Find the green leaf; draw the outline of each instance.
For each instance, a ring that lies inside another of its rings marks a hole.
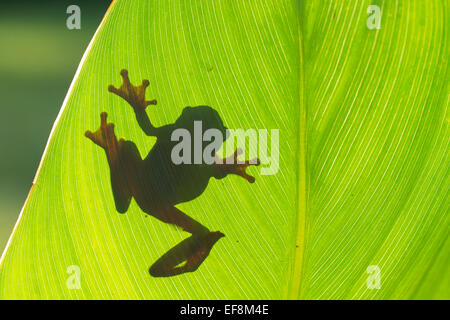
[[[449,298],[449,154],[448,24],[448,4],[443,1],[231,1],[114,1],[83,58],[54,127],[29,196],[0,263],[0,298],[81,298],[210,299],[253,298],[276,299],[336,299]],[[128,69],[132,84],[149,78],[148,99],[158,99],[158,105],[149,107],[147,113],[157,127],[175,122],[185,106],[208,105],[217,110],[228,128],[279,130],[279,171],[273,175],[262,175],[259,166],[247,169],[256,179],[254,185],[237,176],[211,181],[203,195],[176,207],[212,230],[219,230],[227,236],[219,241],[197,271],[173,277],[153,278],[147,270],[164,253],[190,235],[143,213],[134,200],[124,216],[116,211],[110,183],[108,163],[103,151],[84,136],[84,132],[99,127],[100,113],[106,110],[118,136],[135,142],[142,156],[146,156],[156,141],[142,132],[129,105],[106,89],[111,84],[120,86],[120,69]],[[380,30],[367,28],[368,6],[374,4],[382,9]],[[368,289],[368,266],[378,266],[381,289]],[[73,276],[71,266],[80,267],[81,289],[69,289],[67,282]]]

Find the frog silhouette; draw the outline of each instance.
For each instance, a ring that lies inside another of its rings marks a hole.
[[[85,136],[104,149],[110,169],[110,178],[116,210],[120,213],[126,213],[133,197],[141,210],[165,223],[176,225],[192,235],[188,238],[182,241],[163,255],[150,267],[149,274],[155,277],[166,277],[196,271],[209,254],[212,248],[224,234],[219,231],[212,232],[206,227],[178,209],[175,205],[195,199],[203,193],[212,177],[222,179],[231,174],[239,175],[252,183],[256,180],[245,171],[249,165],[259,165],[259,158],[248,161],[236,161],[241,150],[237,149],[232,156],[222,160],[213,154],[215,160],[211,164],[203,163],[196,164],[192,161],[188,163],[175,164],[171,157],[172,151],[178,142],[171,140],[172,134],[176,129],[186,129],[193,137],[195,121],[201,121],[203,129],[218,129],[223,135],[222,143],[227,139],[227,131],[217,111],[208,106],[185,107],[176,122],[156,128],[151,122],[146,112],[147,105],[156,105],[156,100],[146,101],[145,92],[149,84],[149,80],[143,80],[141,86],[135,86],[130,82],[127,69],[120,72],[123,79],[122,85],[118,89],[111,85],[107,87],[109,91],[124,99],[133,109],[138,123],[143,132],[148,136],[157,137],[156,142],[145,159],[142,158],[135,143],[122,139],[118,140],[114,132],[114,124],[107,122],[107,112],[101,112],[101,126],[96,132],[86,131]],[[194,157],[194,145],[189,154]],[[203,149],[207,142],[202,142]]]

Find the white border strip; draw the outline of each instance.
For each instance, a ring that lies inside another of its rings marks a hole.
[[[94,35],[89,44],[82,57],[68,91],[66,95],[61,108],[51,130],[46,146],[33,181],[33,184],[30,190],[30,193],[37,180],[39,174],[46,156],[49,146],[52,137],[58,124],[61,117],[67,105],[67,103],[77,80],[80,74],[83,65],[90,51],[97,36],[112,8],[116,1],[113,1],[104,16]],[[7,251],[11,243],[12,239],[21,220],[23,213],[25,207],[29,199],[29,193],[22,208],[17,221],[9,238],[5,248],[0,258],[0,267],[1,267]]]

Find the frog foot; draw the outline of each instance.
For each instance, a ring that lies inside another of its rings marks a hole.
[[[196,271],[208,256],[212,248],[220,238],[226,236],[217,230],[216,232],[210,232],[203,234],[194,235],[184,240],[167,252],[152,265],[149,270],[150,275],[154,277],[167,277],[179,275],[184,273]]]
[[[148,105],[156,105],[158,101],[154,100],[148,101],[145,98],[145,91],[149,84],[149,80],[143,80],[141,86],[134,86],[130,81],[128,75],[128,71],[124,68],[120,73],[123,79],[123,82],[120,88],[116,88],[112,85],[110,85],[107,90],[121,97],[125,100],[132,106],[135,111],[141,111],[145,109]]]
[[[238,175],[242,177],[251,183],[255,183],[255,178],[247,173],[246,170],[248,166],[260,166],[260,159],[256,158],[250,160],[242,161],[238,160],[238,156],[243,153],[241,148],[237,148],[234,154],[224,159],[221,159],[221,163],[216,163],[215,166],[225,174],[233,174]]]
[[[196,241],[200,244],[196,246],[198,246],[191,255],[187,257],[186,266],[187,270],[194,271],[198,269],[198,268],[203,262],[206,259],[215,243],[221,238],[225,236],[222,232],[218,231],[213,232],[209,232],[205,234],[198,235],[198,236],[194,235],[193,237],[199,237],[200,239]]]
[[[87,130],[84,135],[99,146],[105,149],[113,149],[110,147],[117,145],[117,139],[114,132],[114,124],[110,123],[107,123],[107,112],[102,112],[100,116],[101,118],[101,123],[100,127],[97,131],[93,132]]]

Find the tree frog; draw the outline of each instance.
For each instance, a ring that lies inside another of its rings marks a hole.
[[[107,122],[107,112],[102,112],[100,128],[96,132],[86,131],[85,136],[104,149],[110,169],[110,177],[115,206],[119,213],[126,213],[133,197],[141,210],[163,222],[177,226],[192,235],[188,238],[182,241],[158,259],[148,270],[153,277],[167,277],[195,271],[204,261],[217,241],[225,235],[219,231],[213,232],[180,210],[175,205],[195,199],[203,193],[212,177],[223,180],[229,173],[241,176],[250,182],[254,182],[254,178],[246,173],[246,168],[250,165],[259,165],[259,159],[237,163],[239,149],[230,158],[222,159],[211,164],[174,164],[171,158],[171,152],[176,143],[171,138],[172,132],[180,128],[187,129],[192,135],[194,128],[194,121],[201,121],[204,128],[215,128],[224,133],[222,144],[227,136],[226,129],[217,111],[208,106],[186,107],[176,121],[172,124],[156,127],[152,124],[146,112],[147,106],[157,104],[156,100],[146,101],[145,92],[149,84],[149,80],[143,80],[141,85],[135,87],[129,80],[128,71],[124,69],[120,72],[123,82],[120,88],[116,88],[112,85],[108,86],[109,91],[125,100],[133,109],[139,126],[146,135],[158,138],[146,158],[142,159],[137,147],[132,141],[117,138],[114,131],[114,124]]]

